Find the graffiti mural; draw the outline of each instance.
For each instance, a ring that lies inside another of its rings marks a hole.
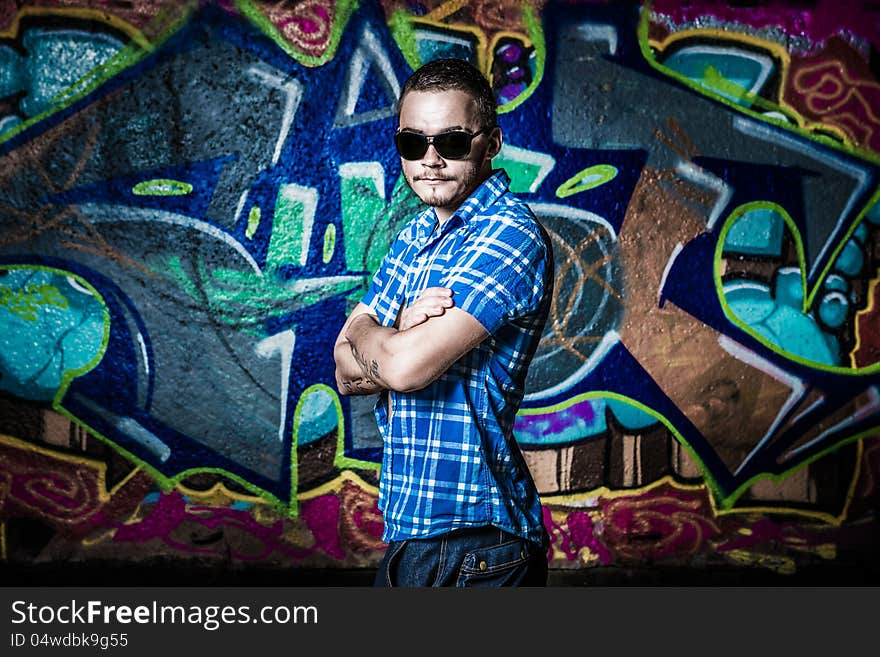
[[[786,573],[875,551],[880,414],[880,343],[877,314],[880,213],[880,82],[873,71],[878,10],[784,3],[564,2],[239,1],[106,3],[57,1],[1,3],[0,32],[0,558],[8,562],[166,558],[285,568],[374,567],[383,549],[377,495],[381,445],[368,398],[339,397],[334,386],[332,344],[398,229],[419,206],[404,182],[391,140],[401,84],[418,64],[444,55],[468,59],[487,74],[496,92],[505,144],[497,159],[551,235],[557,267],[552,313],[531,369],[515,433],[543,497],[552,569],[674,564],[698,570],[720,565]]]

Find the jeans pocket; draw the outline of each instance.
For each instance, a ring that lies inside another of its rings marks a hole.
[[[457,587],[489,587],[518,586],[526,579],[532,561],[533,549],[526,540],[516,540],[497,545],[478,549],[468,552],[465,556],[460,567],[457,583]]]

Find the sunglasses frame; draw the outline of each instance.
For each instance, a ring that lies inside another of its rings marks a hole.
[[[472,133],[463,129],[457,129],[449,130],[433,135],[427,135],[407,129],[401,129],[394,133],[394,141],[397,152],[404,160],[413,161],[423,158],[430,146],[434,145],[436,151],[441,158],[449,160],[461,160],[467,158],[471,151],[473,139],[480,135],[489,131],[482,129]],[[464,134],[469,137],[468,148],[462,155],[455,157],[444,155],[441,150],[435,142],[435,139],[440,138],[446,135],[455,134]],[[424,149],[418,156],[410,158],[404,155],[398,142],[399,136],[405,134],[420,138],[424,144]]]

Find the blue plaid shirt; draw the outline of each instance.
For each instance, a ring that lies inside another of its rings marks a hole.
[[[433,208],[426,208],[399,232],[362,301],[373,310],[383,326],[393,326],[402,304],[412,304],[426,288],[436,286],[452,288],[454,305],[479,320],[490,336],[431,384],[413,393],[382,392],[374,408],[384,445],[378,504],[384,516],[384,541],[429,537],[462,527],[492,525],[539,543],[544,535],[541,504],[534,482],[513,436],[513,423],[524,394],[524,380],[548,316],[553,280],[552,253],[530,208],[508,191],[509,177],[500,169],[484,182],[435,233],[437,218]]]

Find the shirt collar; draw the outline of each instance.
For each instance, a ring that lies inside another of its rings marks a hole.
[[[457,216],[465,223],[473,217],[479,214],[497,201],[499,197],[508,190],[510,182],[509,176],[504,169],[497,169],[460,205],[453,216]]]

